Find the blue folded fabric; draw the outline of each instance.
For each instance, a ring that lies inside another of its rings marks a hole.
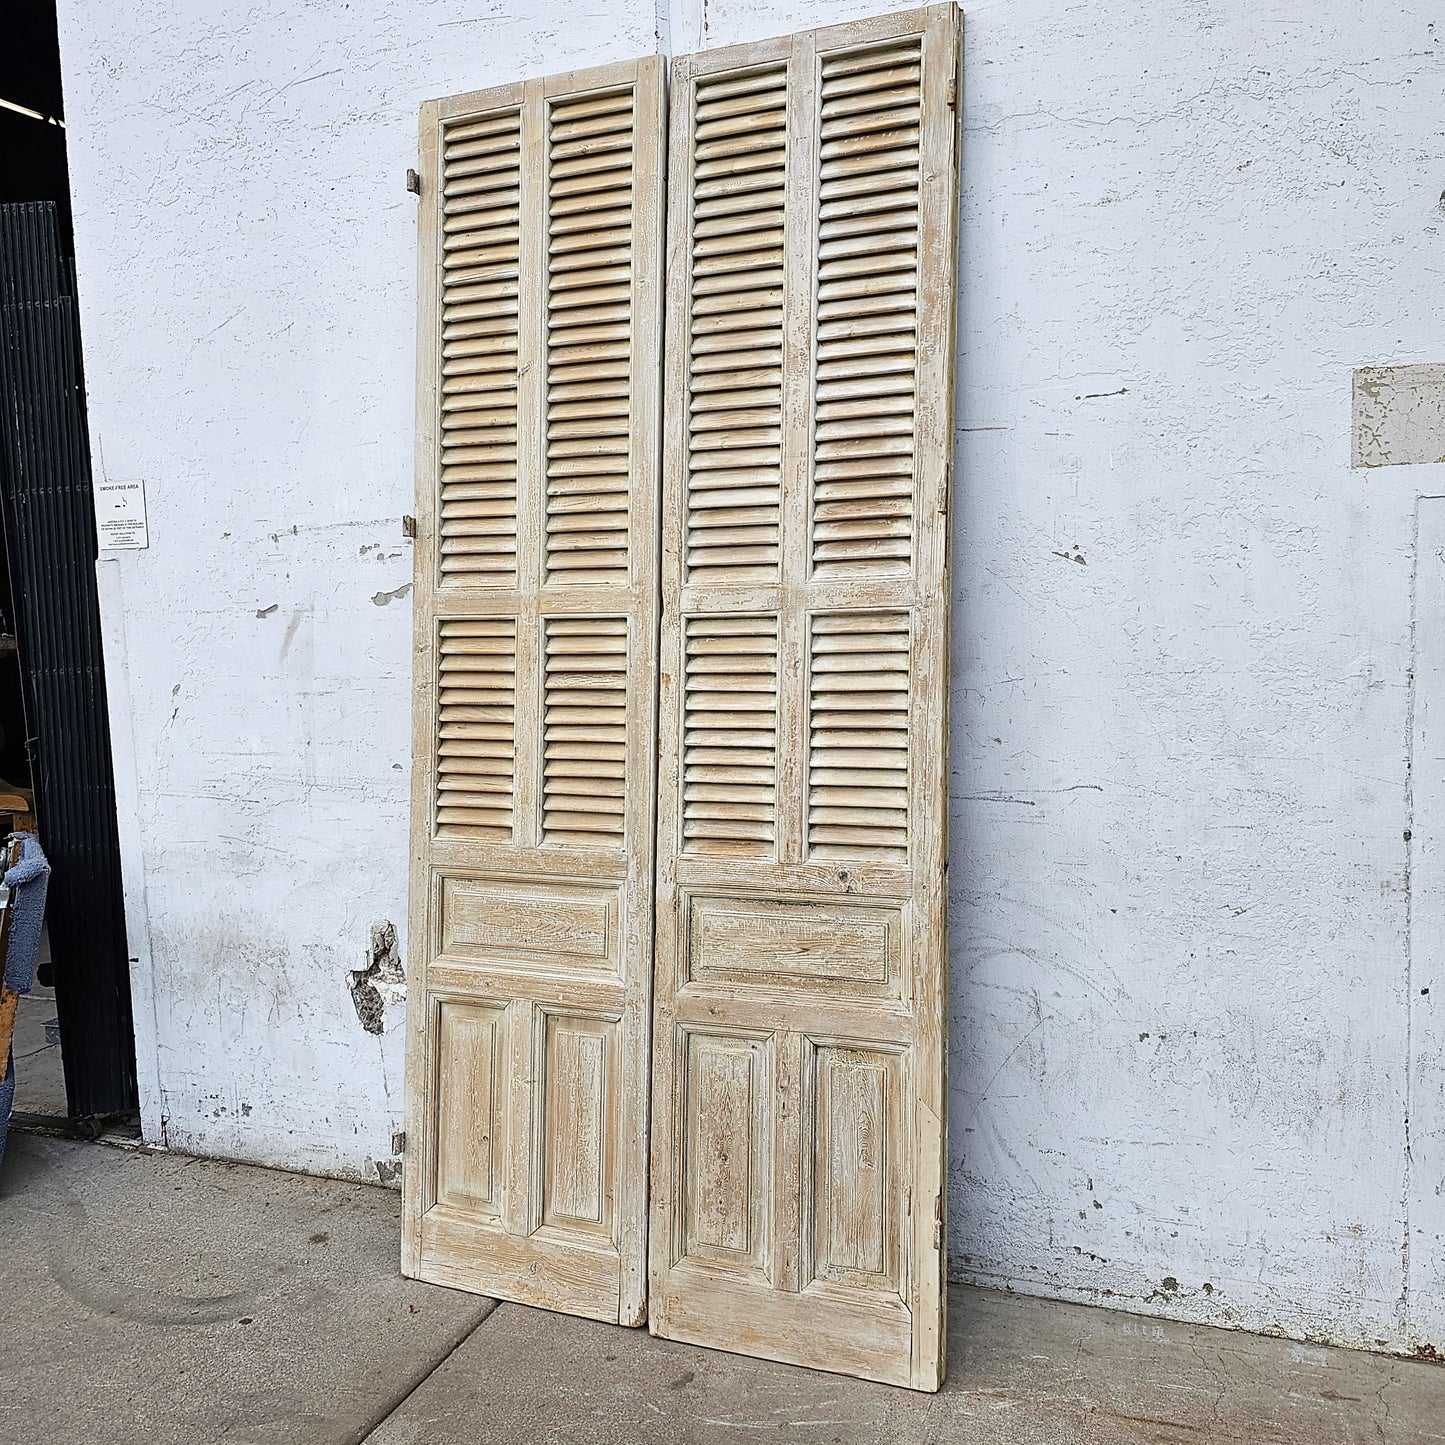
[[[22,838],[22,855],[14,867],[5,872],[3,882],[12,895],[9,905],[12,912],[8,945],[4,962],[4,986],[17,993],[28,993],[34,985],[41,933],[43,925],[50,867],[35,835],[25,834]]]
[[[20,861],[4,874],[3,884],[12,891],[10,899],[11,921],[3,972],[4,987],[19,994],[28,993],[34,985],[49,877],[51,869],[35,835],[23,834]],[[7,1059],[4,1078],[0,1082],[0,1163],[3,1159],[15,1092],[13,1047]]]

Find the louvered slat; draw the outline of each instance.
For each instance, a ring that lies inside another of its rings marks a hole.
[[[546,567],[548,582],[602,584],[628,580],[632,238],[633,94],[631,88],[553,102],[549,113],[548,180],[546,490]]]
[[[786,75],[781,65],[697,83],[691,241],[692,284],[689,315],[687,489],[687,566],[690,580],[705,583],[722,568],[730,581],[775,581],[778,575],[783,311]]]
[[[621,846],[624,831],[628,666],[628,632],[626,618],[553,618],[545,622],[542,778],[542,815],[544,838],[548,843],[570,843],[598,847]]]
[[[919,200],[920,41],[912,39],[875,49],[827,56],[822,61],[812,544],[813,565],[820,576],[864,576],[907,568],[913,533]]]
[[[908,836],[907,792],[909,731],[909,618],[904,612],[864,614],[821,614],[811,619],[808,831],[810,848],[815,856],[865,857],[893,861],[906,860]]]
[[[515,623],[509,618],[469,620],[449,619],[439,623],[437,778],[436,818],[439,837],[470,837],[479,841],[510,842],[513,820],[516,677]]]
[[[441,576],[444,583],[480,587],[509,587],[516,576],[517,360],[519,241],[519,113],[513,109],[445,127],[442,146],[441,440],[439,518]]]
[[[775,847],[775,816],[778,689],[776,616],[693,617],[686,626],[682,823],[685,850],[693,853],[736,856],[769,855]]]

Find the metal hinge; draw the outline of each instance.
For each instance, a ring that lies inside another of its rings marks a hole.
[[[415,539],[417,534],[416,518],[410,515],[405,515],[402,519],[402,529],[404,537]]]
[[[934,1209],[933,1236],[933,1247],[936,1251],[941,1249],[943,1236],[942,1199],[941,1194],[935,1196]]]
[[[940,513],[946,517],[949,513],[950,507],[954,465],[951,455],[945,464],[942,494],[940,504]]]
[[[408,168],[406,175],[406,188],[411,193],[420,196],[421,192],[421,180],[418,172],[413,168]]]
[[[947,106],[955,112],[958,108],[959,92],[959,61],[956,49],[951,59],[949,80],[947,90]]]
[[[391,1151],[394,1156],[400,1156],[405,1155],[407,1139],[406,1130],[393,1133],[391,1141]]]

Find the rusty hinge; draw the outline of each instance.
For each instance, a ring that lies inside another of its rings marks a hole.
[[[405,1154],[407,1138],[406,1130],[393,1133],[391,1141],[391,1151],[394,1156],[401,1156]]]
[[[933,1234],[933,1247],[936,1251],[941,1249],[943,1237],[942,1198],[941,1193],[935,1196],[934,1207]]]
[[[402,519],[402,529],[404,537],[410,538],[414,539],[417,535],[416,522],[415,516],[405,515]]]
[[[421,180],[418,172],[413,168],[408,168],[406,175],[406,188],[411,193],[420,196],[421,192]]]
[[[959,62],[958,53],[956,48],[951,58],[949,79],[947,90],[947,106],[951,109],[957,111],[959,98]]]
[[[950,508],[954,466],[953,459],[951,455],[945,463],[943,485],[940,503],[940,513],[946,517],[949,513]]]

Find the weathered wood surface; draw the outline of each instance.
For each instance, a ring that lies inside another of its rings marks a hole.
[[[943,1369],[948,500],[951,461],[959,16],[951,4],[678,59],[673,70],[670,146],[662,647],[650,1323],[656,1334],[922,1388],[937,1389]]]
[[[410,1276],[633,1325],[646,1308],[647,1079],[653,910],[656,715],[657,537],[664,117],[662,64],[655,58],[432,102],[422,109],[412,838],[403,1268]]]

